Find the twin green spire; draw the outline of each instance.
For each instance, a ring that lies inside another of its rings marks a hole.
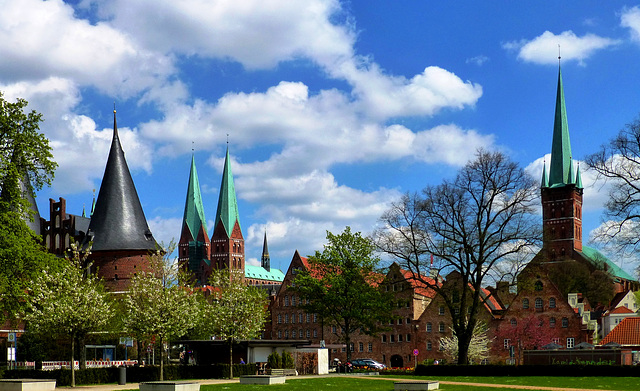
[[[232,172],[231,171],[229,152],[229,150],[227,146],[224,168],[220,190],[215,222],[213,227],[217,227],[219,222],[222,222],[228,236],[231,236],[236,220],[240,228],[240,223],[236,196]]]
[[[559,68],[558,82],[555,114],[550,167],[548,180],[546,173],[546,163],[543,168],[542,187],[559,187],[572,184],[579,188],[583,188],[579,166],[574,177],[570,140],[562,80],[561,68]]]
[[[191,167],[190,172],[187,195],[184,213],[184,222],[188,227],[193,238],[197,239],[200,227],[203,227],[204,231],[207,231],[206,223],[200,187],[195,162],[195,157],[192,155]]]

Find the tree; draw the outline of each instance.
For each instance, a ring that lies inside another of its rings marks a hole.
[[[322,252],[316,251],[315,255],[308,257],[309,269],[296,275],[291,288],[306,303],[301,306],[306,312],[318,314],[326,325],[335,326],[336,336],[349,347],[352,335],[358,331],[367,335],[374,335],[383,329],[381,325],[386,324],[392,319],[393,299],[390,293],[382,292],[378,287],[384,276],[376,272],[380,259],[374,255],[375,248],[370,239],[361,236],[360,232],[352,233],[350,227],[346,227],[342,233],[337,235],[327,232],[327,243]],[[351,360],[351,349],[347,348],[347,361]]]
[[[57,165],[54,161],[48,139],[42,134],[38,132],[39,124],[42,120],[42,115],[34,111],[28,113],[24,111],[29,102],[23,99],[18,99],[14,104],[5,100],[0,91],[0,212],[11,210],[15,211],[24,216],[28,216],[29,204],[27,200],[28,195],[34,195],[34,190],[40,190],[45,184],[50,186]]]
[[[508,345],[505,343],[505,347],[513,346],[518,363],[521,364],[523,359],[522,355],[525,350],[536,350],[540,349],[545,345],[551,343],[554,336],[554,329],[545,324],[545,319],[533,314],[524,318],[518,319],[503,320],[496,332],[496,340],[501,341],[508,340]]]
[[[640,116],[635,121],[625,126],[614,139],[607,144],[602,146],[599,151],[586,157],[586,162],[589,170],[594,171],[597,175],[597,179],[609,184],[609,196],[605,206],[605,222],[593,236],[594,240],[603,244],[614,253],[625,256],[634,256],[640,248],[640,235],[638,235],[640,222]]]
[[[399,201],[394,203],[381,217],[382,227],[374,232],[374,241],[380,250],[398,260],[402,267],[411,272],[413,278],[430,288],[442,297],[452,320],[452,327],[458,339],[458,364],[468,363],[468,350],[477,321],[478,310],[490,296],[482,295],[482,284],[495,273],[496,266],[531,248],[542,237],[539,217],[534,214],[534,202],[538,196],[536,182],[517,165],[500,152],[489,152],[480,150],[473,161],[468,162],[458,173],[453,181],[445,180],[440,185],[427,187],[420,193],[407,194]],[[455,284],[441,284],[440,279],[431,277],[448,275],[453,272],[460,277],[460,282]]]
[[[176,284],[177,278],[175,262],[172,262],[169,258],[175,247],[173,240],[166,251],[159,251],[152,255],[150,272],[140,272],[134,276],[124,301],[125,314],[124,319],[125,329],[135,335],[138,342],[139,358],[141,342],[154,339],[159,343],[161,353],[160,380],[164,380],[164,343],[174,338],[183,336],[192,328],[196,326],[201,316],[202,305],[201,296],[191,289]]]
[[[30,210],[28,200],[34,195],[34,191],[51,182],[56,164],[52,160],[51,148],[47,139],[38,131],[42,116],[34,111],[27,113],[23,112],[28,103],[20,98],[14,104],[4,100],[0,91],[0,296],[0,320],[10,319],[15,321],[20,312],[24,310],[26,286],[48,264],[59,263],[55,257],[46,253],[38,238],[25,222],[33,219]]]
[[[246,285],[243,272],[239,270],[230,270],[225,269],[215,271],[211,274],[209,282],[215,289],[210,305],[206,307],[204,319],[209,326],[211,334],[216,337],[227,341],[229,345],[230,378],[233,378],[233,343],[238,340],[255,338],[259,337],[267,318],[268,299],[265,292],[256,287]]]
[[[468,355],[469,361],[479,363],[488,356],[490,339],[487,337],[488,329],[487,323],[482,322],[477,322],[473,331],[471,340],[469,346]],[[454,331],[452,337],[441,338],[440,343],[446,357],[453,362],[458,360],[458,340]]]
[[[86,273],[87,270],[78,257],[73,257],[67,264],[58,269],[48,267],[32,281],[29,287],[28,311],[25,316],[28,329],[32,330],[41,335],[68,337],[71,341],[71,385],[75,388],[75,376],[74,353],[76,340],[83,340],[88,333],[104,329],[108,324],[114,315],[113,305],[100,280],[96,276]]]

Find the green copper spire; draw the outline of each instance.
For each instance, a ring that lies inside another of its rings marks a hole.
[[[546,172],[546,161],[544,161],[543,166],[543,170],[541,184],[541,188],[545,188],[549,187],[549,184]]]
[[[232,171],[230,165],[229,149],[227,147],[223,173],[216,216],[214,227],[217,227],[221,220],[228,236],[231,236],[236,220],[240,226],[239,216]]]
[[[570,173],[571,157],[571,149],[565,103],[562,80],[561,69],[559,68],[558,82],[556,104],[553,136],[549,179],[549,185],[553,187],[558,185],[562,186],[571,183]]]
[[[183,225],[186,224],[189,229],[194,240],[198,237],[200,227],[203,227],[205,233],[207,230],[199,182],[194,157],[192,154],[191,166],[184,212]]]
[[[575,182],[576,188],[581,189],[583,189],[583,186],[581,176],[579,163],[577,169],[576,174],[576,178]]]

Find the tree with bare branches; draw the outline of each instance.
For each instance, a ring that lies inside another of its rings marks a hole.
[[[594,241],[604,245],[612,252],[624,256],[635,256],[640,248],[640,196],[640,116],[634,121],[624,127],[613,140],[601,147],[599,151],[586,157],[586,162],[589,170],[593,171],[597,174],[597,178],[601,183],[609,185],[609,196],[605,206],[605,221],[592,237]]]
[[[489,280],[497,268],[520,254],[531,249],[542,238],[539,217],[534,213],[538,190],[536,183],[524,170],[502,153],[479,150],[474,160],[466,164],[458,173],[454,180],[445,180],[439,185],[426,187],[421,193],[407,194],[380,217],[383,225],[373,233],[374,240],[379,250],[395,258],[404,268],[412,273],[412,277],[434,290],[442,297],[452,320],[452,328],[458,340],[458,363],[465,364],[469,361],[468,351],[478,319],[479,309],[490,297],[482,288],[484,281]],[[441,278],[432,277],[449,275],[453,271],[461,280],[455,284],[441,284]]]

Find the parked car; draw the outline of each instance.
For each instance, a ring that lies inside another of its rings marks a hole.
[[[366,359],[355,359],[351,361],[351,363],[354,368],[373,369],[383,369],[387,367],[383,364],[378,362],[372,359],[364,358]]]

